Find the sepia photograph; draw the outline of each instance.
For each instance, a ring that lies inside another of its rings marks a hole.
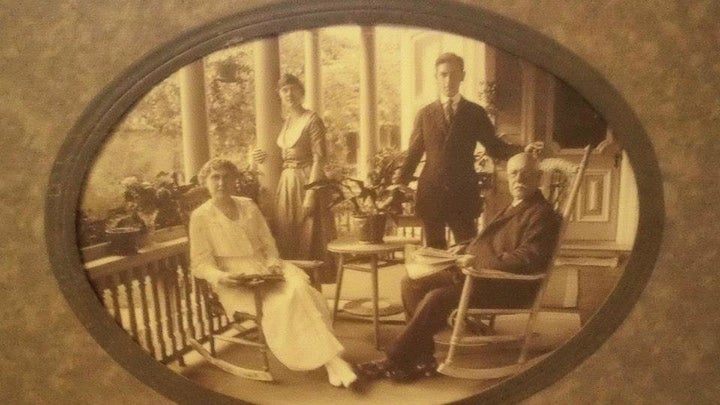
[[[494,0],[120,0],[116,2],[0,0],[0,140],[2,253],[0,257],[0,403],[15,404],[478,404],[657,404],[711,404],[720,403],[720,323],[714,320],[720,296],[717,267],[720,130],[717,97],[720,92],[720,3],[703,0],[640,2]]]
[[[198,386],[244,401],[263,403],[448,403],[472,397],[541,363],[583,330],[614,290],[625,271],[638,229],[639,207],[635,173],[621,141],[603,115],[574,88],[547,70],[492,44],[453,33],[402,25],[330,25],[238,42],[201,57],[159,81],[132,106],[112,128],[86,177],[77,209],[77,244],[87,277],[107,314],[153,359]]]

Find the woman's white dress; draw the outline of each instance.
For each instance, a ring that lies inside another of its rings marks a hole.
[[[191,215],[189,233],[192,274],[209,282],[230,316],[233,311],[255,313],[253,293],[241,287],[230,287],[218,283],[219,278],[226,273],[259,274],[267,273],[268,266],[274,263],[280,263],[286,280],[264,294],[262,326],[269,348],[280,361],[292,370],[307,370],[320,367],[339,354],[344,349],[333,333],[330,313],[323,296],[309,284],[307,275],[302,269],[279,259],[277,249],[266,222],[258,207],[250,198],[233,197],[239,212],[238,220],[231,220],[209,201],[197,208]]]

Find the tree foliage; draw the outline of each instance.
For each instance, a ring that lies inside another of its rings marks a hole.
[[[122,122],[117,127],[115,132],[119,133],[127,131],[151,131],[159,135],[169,137],[175,137],[181,135],[180,94],[177,72],[159,83],[155,86],[129,110]]]
[[[243,157],[248,148],[254,144],[256,134],[254,93],[254,71],[252,57],[252,48],[248,45],[244,45],[227,49],[208,56],[205,61],[206,71],[206,97],[210,138],[211,154],[215,156],[229,156],[234,155]],[[235,162],[244,165],[244,162]]]
[[[120,203],[121,180],[129,176],[147,179],[161,171],[172,172],[182,171],[182,125],[181,120],[179,74],[175,73],[153,87],[127,114],[123,121],[118,124],[90,174],[81,208],[87,216],[101,217]],[[252,42],[218,51],[205,57],[206,97],[211,155],[230,158],[240,167],[247,167],[249,153],[256,143],[255,108],[255,87]],[[318,112],[325,122],[327,129],[328,152],[332,166],[347,172],[347,158],[353,145],[347,143],[347,133],[357,133],[359,126],[359,62],[361,58],[359,27],[332,27],[320,29],[320,45],[322,101],[322,110]],[[379,27],[376,31],[376,62],[378,85],[378,127],[388,124],[399,126],[399,90],[398,73],[400,69],[399,36],[392,29]],[[280,36],[281,70],[304,78],[304,32],[294,32]]]

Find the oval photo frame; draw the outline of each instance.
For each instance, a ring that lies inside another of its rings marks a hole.
[[[154,360],[106,313],[85,273],[77,244],[76,212],[85,177],[113,127],[135,103],[154,86],[182,66],[222,48],[285,32],[342,24],[395,24],[440,30],[482,41],[535,64],[558,77],[578,91],[606,120],[624,146],[636,177],[639,205],[639,217],[636,238],[625,271],[604,304],[576,335],[538,364],[467,399],[473,403],[492,403],[522,399],[551,384],[575,367],[598,348],[617,328],[635,304],[653,269],[661,244],[664,213],[661,175],[652,146],[640,122],[619,93],[597,72],[580,58],[550,39],[517,23],[488,11],[455,3],[390,0],[370,2],[360,0],[338,1],[321,0],[307,4],[278,4],[233,15],[188,32],[147,55],[131,66],[93,100],[68,135],[55,161],[50,180],[46,205],[46,239],[54,273],[65,296],[76,315],[94,338],[115,360],[142,382],[174,401],[181,403],[210,402],[220,404],[242,401],[196,385]]]

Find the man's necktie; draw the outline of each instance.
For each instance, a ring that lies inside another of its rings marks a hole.
[[[445,116],[448,123],[448,124],[452,124],[453,116],[454,112],[453,109],[452,102],[450,99],[445,105],[444,112],[445,110]]]

